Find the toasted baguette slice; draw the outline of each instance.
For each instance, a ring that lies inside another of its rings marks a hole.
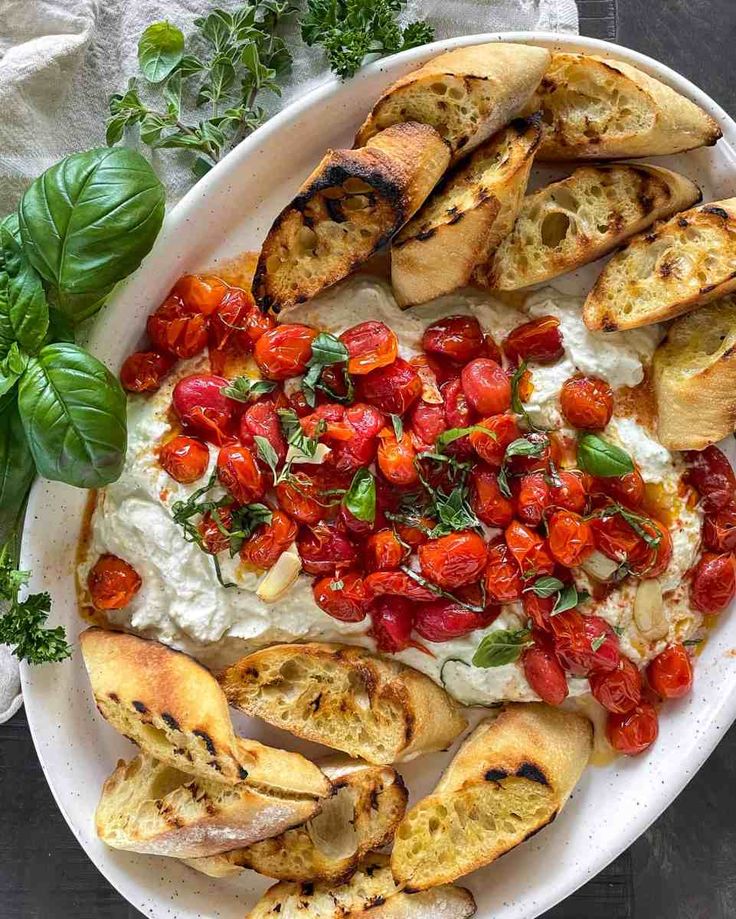
[[[465,719],[456,705],[444,691],[425,675],[395,661],[386,660],[357,647],[313,643],[300,645],[277,645],[251,654],[227,669],[220,679],[229,702],[243,711],[299,736],[328,746],[378,765],[385,765],[448,747],[466,726]]]
[[[330,150],[304,184],[295,198],[276,219],[263,244],[253,280],[253,294],[261,308],[276,311],[307,300],[352,272],[384,245],[419,209],[447,167],[449,160],[449,150],[435,130],[423,124],[409,123],[393,126],[377,135],[361,150]]]
[[[717,123],[698,106],[658,80],[627,63],[598,56],[573,53],[553,53],[551,64],[532,103],[533,110],[542,108],[544,121],[550,126],[537,154],[540,160],[608,159],[671,154],[717,143],[722,133]]]
[[[356,136],[355,146],[362,146],[379,131],[399,122],[415,121],[433,126],[449,145],[454,157],[467,154],[518,116],[536,90],[551,59],[547,49],[519,44],[488,43],[458,49],[442,54],[401,78],[384,92]]]
[[[190,866],[212,877],[232,876],[244,868],[250,868],[263,875],[280,880],[303,881],[329,881],[336,884],[346,882],[357,869],[360,862],[371,850],[380,848],[390,842],[406,808],[407,792],[400,776],[389,766],[374,766],[340,757],[331,764],[322,763],[322,768],[333,784],[335,795],[325,802],[320,813],[304,825],[250,846],[210,858],[187,860]]]
[[[331,782],[320,768],[300,754],[267,746],[255,740],[236,737],[236,751],[239,763],[248,772],[244,781],[252,787],[270,794],[319,798],[327,797],[333,793]]]
[[[700,189],[687,178],[664,168],[642,164],[622,164],[606,166],[583,166],[564,179],[540,189],[525,199],[513,230],[502,242],[489,265],[476,273],[476,279],[482,286],[504,290],[518,289],[553,278],[597,259],[610,252],[630,236],[698,202],[701,197]]]
[[[632,240],[608,262],[586,300],[583,313],[584,322],[590,330],[611,331],[625,330],[671,319],[736,290],[736,197],[718,202],[712,202],[681,213]]]
[[[730,297],[710,304],[673,322],[664,341],[655,352],[653,363],[654,388],[657,402],[658,436],[664,446],[672,450],[701,450],[734,432],[736,425],[736,298]]]
[[[495,860],[551,822],[563,806],[588,761],[592,747],[592,728],[586,718],[541,704],[507,705],[497,719],[482,722],[464,743],[433,792],[411,809],[397,831],[391,863],[396,883],[409,890],[424,889],[449,882]]]
[[[194,778],[142,752],[128,763],[121,762],[105,783],[96,814],[97,835],[110,847],[147,854],[189,858],[211,856],[279,834],[313,817],[322,808],[319,799],[279,797],[264,794],[243,783],[236,786]]]
[[[511,230],[526,188],[535,151],[541,137],[541,126],[537,117],[514,122],[478,148],[459,168],[440,184],[419,212],[403,229],[395,239],[391,251],[391,281],[398,304],[403,308],[432,299],[467,284],[476,265],[487,260],[500,242]]]
[[[475,903],[470,892],[462,888],[448,886],[417,894],[407,894],[400,891],[392,877],[388,856],[376,853],[368,857],[359,870],[348,883],[338,886],[331,883],[318,884],[281,882],[268,890],[246,919],[290,919],[297,916],[304,919],[397,919],[468,919],[476,913]]]

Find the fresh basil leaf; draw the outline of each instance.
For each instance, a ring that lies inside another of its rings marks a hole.
[[[36,352],[44,342],[49,322],[48,307],[41,279],[26,257],[20,238],[17,215],[11,215],[0,223],[0,355],[5,355],[15,341],[26,351],[32,353]]]
[[[221,389],[222,394],[234,400],[244,403],[258,398],[271,392],[276,388],[276,383],[272,381],[251,378],[245,376],[241,376],[234,379],[226,386]]]
[[[616,514],[622,517],[640,538],[644,541],[646,545],[653,549],[658,549],[661,542],[661,535],[652,535],[646,528],[647,525],[651,526],[652,522],[650,518],[639,514],[617,503],[605,506],[599,516],[608,516]]]
[[[530,456],[534,457],[541,456],[544,452],[548,445],[546,439],[541,438],[537,441],[532,441],[525,438],[518,438],[511,443],[506,449],[504,458],[504,462],[510,458],[516,456]]]
[[[67,316],[58,309],[51,307],[49,309],[49,324],[46,343],[57,342],[75,342],[76,338],[73,325]]]
[[[368,469],[363,468],[357,471],[348,490],[343,498],[343,505],[350,514],[358,520],[373,524],[376,516],[376,485],[374,477]]]
[[[301,387],[307,405],[313,408],[316,406],[316,392],[322,371],[323,366],[315,363],[308,367],[307,371],[302,380]]]
[[[50,286],[50,293],[55,305],[76,324],[99,310],[115,284],[133,272],[151,248],[163,222],[165,194],[163,186],[145,159],[135,151],[117,147],[98,149],[66,157],[33,182],[22,198],[19,208],[20,230],[24,249],[32,266]]]
[[[27,354],[21,350],[16,342],[14,342],[6,355],[0,362],[0,396],[7,394],[15,385],[25,370],[29,359]]]
[[[497,435],[489,429],[481,425],[472,425],[467,427],[449,429],[440,434],[435,443],[435,448],[439,453],[450,444],[459,439],[477,431],[484,433],[493,439],[497,441]]]
[[[497,477],[497,482],[502,495],[507,498],[511,498],[513,494],[508,479],[508,473],[505,464],[500,467]]]
[[[481,668],[488,668],[501,666],[513,663],[518,660],[524,650],[532,645],[530,639],[530,630],[524,629],[515,631],[500,629],[491,632],[484,637],[476,649],[472,659],[473,666]]]
[[[438,490],[434,492],[432,504],[428,511],[431,516],[437,519],[438,523],[430,533],[431,539],[454,532],[481,527],[480,521],[471,507],[468,498],[468,488],[464,485],[458,485],[447,495]]]
[[[603,632],[591,640],[591,647],[593,651],[598,651],[605,642],[607,633]]]
[[[397,441],[401,441],[403,437],[404,430],[403,423],[401,416],[392,413],[390,416],[393,429],[395,437]]]
[[[262,436],[255,435],[254,438],[258,453],[261,458],[269,467],[275,479],[278,477],[277,466],[278,468],[278,455],[268,439]]]
[[[349,353],[347,347],[335,336],[329,333],[321,332],[316,336],[312,342],[312,354],[309,365],[317,364],[324,366],[332,365],[338,363],[346,363],[349,358]]]
[[[0,544],[6,544],[16,530],[30,486],[36,474],[35,464],[21,422],[16,399],[12,398],[4,401],[0,414]]]
[[[524,592],[532,592],[540,598],[548,598],[564,589],[564,583],[558,579],[550,576],[544,576],[536,579],[534,583],[529,587],[524,589]]]
[[[590,474],[599,477],[621,477],[634,471],[634,464],[629,454],[619,447],[594,434],[583,434],[578,441],[577,459],[579,468]]]
[[[553,616],[574,608],[589,598],[587,591],[578,591],[574,582],[564,586],[559,594],[551,614]]]
[[[166,21],[160,21],[152,24],[146,28],[142,34],[138,44],[138,60],[140,68],[145,78],[150,82],[155,84],[163,81],[175,69],[182,59],[184,50],[185,39],[182,31],[172,24]]]
[[[18,403],[24,430],[39,473],[47,478],[83,488],[96,488],[116,480],[122,471],[126,448],[126,397],[118,381],[101,362],[76,345],[67,343],[47,344],[30,362],[20,381]]]

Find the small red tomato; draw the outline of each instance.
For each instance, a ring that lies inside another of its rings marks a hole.
[[[520,438],[522,434],[514,416],[510,414],[498,414],[494,416],[482,419],[479,423],[482,427],[488,429],[489,434],[476,430],[470,433],[469,440],[472,447],[477,454],[491,466],[498,467],[502,465],[507,447],[515,440]]]
[[[355,375],[365,375],[376,369],[392,364],[396,359],[398,352],[398,339],[394,332],[381,321],[370,320],[352,327],[343,332],[339,337],[347,349],[349,354],[348,369],[349,373]]]
[[[271,521],[258,527],[254,533],[243,542],[240,551],[240,556],[243,562],[257,569],[267,570],[275,565],[282,553],[290,547],[296,538],[297,534],[297,525],[282,510],[277,510],[272,513]]]
[[[233,522],[232,511],[225,506],[205,513],[199,523],[197,528],[202,541],[203,550],[209,554],[216,555],[230,548],[230,534],[233,528]]]
[[[377,452],[377,462],[379,470],[386,480],[392,484],[399,486],[410,486],[419,480],[418,471],[415,463],[416,453],[408,433],[404,432],[402,436],[398,441],[392,428],[383,428],[379,433],[379,444]]]
[[[680,643],[676,643],[669,646],[649,663],[647,670],[647,679],[653,690],[663,699],[670,699],[681,698],[690,692],[693,682],[693,669],[691,659],[684,645]]]
[[[209,449],[202,441],[183,435],[177,435],[165,444],[161,449],[159,456],[160,465],[176,481],[185,484],[191,484],[203,476],[207,469],[209,462]]]
[[[570,568],[578,567],[596,548],[590,523],[574,512],[562,509],[554,512],[548,517],[548,546],[551,556],[559,563]]]
[[[732,552],[736,547],[736,505],[731,504],[713,515],[705,518],[703,529],[703,542],[706,549],[718,553]]]
[[[523,583],[518,567],[508,547],[503,541],[499,540],[491,544],[488,549],[488,559],[484,576],[484,581],[488,602],[495,603],[510,603],[522,598]]]
[[[301,428],[306,435],[313,438],[320,436],[320,432],[325,433],[325,442],[349,440],[353,438],[353,430],[343,424],[346,409],[342,405],[335,403],[327,403],[318,406],[311,412],[301,419]]]
[[[194,275],[185,275],[178,280],[171,293],[181,299],[184,304],[193,312],[198,312],[208,316],[216,311],[229,288],[222,280],[214,276]]]
[[[662,574],[669,564],[672,556],[672,541],[668,530],[656,520],[641,517],[636,523],[637,529],[648,534],[649,543],[620,514],[607,512],[605,507],[600,516],[593,517],[590,521],[596,548],[609,558],[621,563],[626,563],[632,574],[638,577],[657,577]]]
[[[147,319],[147,332],[156,349],[172,354],[181,359],[190,358],[203,351],[207,344],[208,332],[208,320],[206,316],[187,307],[178,297],[171,296]]]
[[[702,451],[689,451],[684,454],[689,466],[684,480],[699,492],[703,509],[706,514],[712,514],[725,508],[733,503],[736,496],[736,475],[729,461],[720,449],[714,446],[710,446]]]
[[[139,393],[155,391],[159,389],[164,378],[176,362],[174,357],[154,350],[135,352],[127,357],[122,366],[120,373],[120,378],[123,388],[130,392]]]
[[[470,476],[470,499],[471,507],[481,521],[491,526],[505,527],[514,519],[514,506],[513,501],[503,495],[498,484],[497,474],[492,470],[479,464],[472,469]]]
[[[177,383],[172,394],[173,409],[184,427],[198,434],[206,441],[221,445],[227,442],[232,436],[232,428],[236,413],[239,408],[238,404],[224,395],[222,389],[230,382],[222,377],[211,375],[193,375],[184,378]]]
[[[460,428],[469,426],[472,420],[473,413],[462,386],[462,382],[458,377],[449,381],[443,385],[441,392],[445,402],[445,413],[448,428]]]
[[[513,521],[505,530],[505,539],[512,555],[516,561],[524,578],[551,574],[554,569],[554,563],[546,544],[544,538],[525,525],[517,521]]]
[[[568,694],[568,686],[565,674],[552,649],[546,642],[536,641],[534,647],[525,650],[522,655],[521,661],[526,679],[533,691],[546,703],[555,706],[561,705]]]
[[[318,484],[315,479],[302,471],[276,485],[275,492],[279,504],[288,515],[301,523],[310,525],[315,524],[327,515],[327,500],[320,497]]]
[[[615,670],[607,671],[595,671],[589,675],[589,680],[592,694],[597,701],[610,712],[618,714],[624,714],[633,710],[641,702],[642,680],[638,668],[627,658],[622,656],[618,666]]]
[[[414,616],[412,603],[406,598],[399,596],[381,596],[373,602],[370,608],[370,613],[372,624],[371,633],[380,652],[397,653],[407,648],[410,643]]]
[[[632,573],[638,577],[656,578],[663,574],[671,561],[673,553],[672,539],[669,530],[661,523],[654,519],[648,519],[640,524],[641,529],[648,534],[649,540],[654,541],[647,544],[642,538],[633,552],[629,554],[628,563]]]
[[[553,483],[550,487],[550,505],[579,513],[585,510],[587,499],[584,480],[582,473],[567,471],[559,471],[556,476],[557,485]]]
[[[414,549],[427,542],[429,537],[428,534],[436,525],[436,521],[427,517],[419,517],[416,521],[416,525],[412,525],[404,523],[396,522],[395,527],[397,533],[402,542]]]
[[[509,469],[514,476],[536,471],[543,471],[547,469],[550,460],[555,460],[554,451],[554,443],[547,434],[539,432],[533,432],[523,435],[524,440],[535,448],[529,455],[518,454],[510,458]]]
[[[247,354],[252,352],[255,344],[261,336],[276,327],[275,321],[269,316],[262,313],[256,306],[250,293],[236,288],[232,288],[227,291],[217,310],[211,318],[209,332],[210,360],[214,369],[225,365],[228,354]]]
[[[704,553],[693,571],[690,592],[690,598],[693,605],[700,611],[706,614],[714,615],[722,612],[731,602],[736,594],[736,565],[733,554]]]
[[[489,358],[478,358],[466,364],[461,373],[461,380],[463,391],[470,405],[479,413],[483,415],[495,415],[506,411],[511,406],[511,385],[509,379],[500,365]]]
[[[422,392],[422,381],[416,370],[406,361],[399,357],[388,366],[374,370],[357,380],[357,392],[361,400],[375,406],[385,412],[403,415],[420,396]]]
[[[554,615],[550,621],[556,653],[564,669],[578,676],[585,676],[594,671],[612,671],[618,667],[621,656],[616,634],[608,623],[599,616],[584,616],[574,609]]]
[[[642,701],[632,710],[624,714],[609,713],[607,723],[607,734],[610,744],[616,751],[631,756],[641,753],[653,744],[658,735],[658,717],[656,709],[648,702]]]
[[[253,455],[248,448],[238,444],[232,444],[221,447],[217,459],[217,474],[219,482],[232,496],[238,504],[244,505],[255,501],[263,497],[266,487],[264,478]]]
[[[613,391],[607,382],[598,378],[579,375],[566,380],[560,392],[560,401],[562,412],[569,424],[577,428],[592,431],[601,431],[607,426],[612,416],[614,404]]]
[[[384,426],[384,415],[373,406],[360,403],[356,403],[345,409],[342,425],[328,425],[325,441],[333,448],[333,462],[338,471],[353,472],[360,468],[368,466],[376,456],[378,445],[378,434]]]
[[[333,524],[321,521],[311,527],[303,528],[297,540],[297,546],[304,570],[309,574],[318,575],[329,574],[338,569],[351,567],[357,562],[357,546],[344,534],[338,531]]]
[[[313,587],[313,593],[316,604],[325,612],[333,618],[345,622],[358,622],[363,620],[367,613],[369,603],[361,575],[356,572],[346,572],[341,574],[339,580],[332,576],[323,577],[316,581]]]
[[[515,328],[506,338],[503,343],[504,352],[512,363],[519,363],[523,361],[535,361],[541,363],[550,363],[559,359],[564,353],[562,334],[559,329],[559,320],[552,316],[544,316],[528,322]]]
[[[423,348],[426,352],[463,363],[481,355],[484,349],[484,336],[478,320],[470,316],[459,315],[442,318],[426,328],[422,341]]]
[[[255,344],[254,355],[255,361],[264,377],[273,380],[283,380],[303,373],[312,355],[312,343],[318,332],[314,329],[303,325],[293,324],[282,324],[262,335]]]
[[[364,549],[364,560],[366,569],[370,572],[385,570],[395,570],[399,568],[406,552],[394,531],[389,529],[383,529],[371,535],[366,542]]]
[[[295,412],[300,419],[312,413],[313,407],[309,406],[303,392],[300,390],[296,390],[289,393],[287,397],[288,404]]]
[[[538,526],[551,502],[551,490],[546,480],[544,472],[534,472],[521,477],[517,496],[517,513],[522,522],[531,526]]]
[[[461,637],[487,624],[487,620],[481,613],[475,612],[446,599],[438,599],[434,602],[418,605],[415,612],[414,628],[419,635],[428,641],[438,643]]]
[[[444,588],[451,589],[475,582],[480,579],[487,561],[487,547],[481,536],[471,531],[463,531],[453,533],[431,540],[419,547],[418,554],[422,574],[428,579]]]
[[[116,610],[127,606],[140,588],[142,581],[135,569],[126,561],[112,554],[104,554],[99,557],[88,574],[87,584],[94,607],[101,610]]]
[[[367,575],[365,579],[366,589],[370,597],[379,597],[387,595],[403,597],[415,601],[430,601],[436,599],[436,593],[425,587],[403,571],[377,571]]]
[[[345,504],[343,498],[343,502],[339,505],[338,518],[339,522],[342,528],[351,534],[360,537],[366,537],[374,531],[376,524],[376,519],[370,520],[363,520],[355,516],[348,508]]]
[[[269,443],[275,452],[279,463],[283,463],[287,454],[287,446],[275,405],[270,400],[251,404],[243,414],[240,421],[240,438],[242,443],[250,448],[255,446],[254,438],[257,436],[265,438]]]
[[[447,428],[447,423],[444,404],[432,404],[421,400],[416,402],[410,413],[409,420],[409,427],[419,444],[428,447],[433,447],[437,439]]]
[[[620,477],[593,478],[591,482],[591,492],[608,496],[629,507],[634,508],[641,506],[645,497],[645,484],[639,471],[635,468],[632,472]]]
[[[526,589],[522,596],[522,602],[524,613],[532,622],[534,627],[538,630],[546,632],[550,632],[550,618],[554,609],[556,598],[555,596],[547,597],[540,597],[532,590]]]

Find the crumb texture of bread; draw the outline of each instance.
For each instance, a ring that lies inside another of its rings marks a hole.
[[[264,794],[243,783],[236,786],[195,778],[153,758],[144,752],[127,763],[121,762],[105,783],[96,814],[97,834],[109,847],[147,854],[186,858],[213,856],[281,833],[310,819],[322,806],[315,798],[292,799]]]
[[[321,812],[305,824],[276,837],[212,858],[188,860],[190,866],[214,877],[231,876],[243,868],[249,868],[265,876],[280,880],[303,881],[327,881],[337,884],[348,880],[368,853],[389,843],[405,812],[407,799],[407,791],[400,776],[391,767],[370,765],[341,758],[338,762],[322,767],[334,785],[335,794],[323,804]]]
[[[351,273],[391,239],[422,205],[449,164],[449,148],[433,128],[416,122],[392,126],[372,137],[365,147],[358,150],[330,150],[303,185],[294,199],[275,220],[264,241],[254,276],[253,294],[260,307],[277,312],[288,306],[304,302]]]
[[[608,254],[629,237],[644,230],[658,220],[667,218],[699,201],[701,196],[699,188],[687,178],[664,168],[642,164],[617,164],[608,166],[584,166],[577,169],[567,178],[542,188],[525,198],[512,232],[501,243],[486,271],[476,272],[476,281],[491,289],[512,290],[549,280]]]
[[[660,81],[629,64],[599,56],[576,53],[555,52],[529,110],[541,108],[547,129],[538,154],[540,160],[609,159],[672,154],[714,144],[723,135],[718,124],[697,105]]]
[[[449,145],[455,158],[469,153],[520,114],[539,85],[551,58],[548,50],[538,47],[497,42],[461,48],[442,54],[401,78],[388,88],[378,101],[356,136],[355,146],[362,146],[378,132],[396,123],[414,121],[432,125]]]
[[[293,919],[303,916],[307,919],[468,919],[475,914],[476,908],[472,895],[466,889],[454,887],[441,887],[421,894],[406,894],[397,887],[392,876],[388,856],[374,852],[362,864],[359,869],[347,883],[337,886],[332,883],[303,883],[281,882],[270,889],[244,919]]]
[[[397,831],[391,862],[396,882],[406,890],[421,890],[450,882],[498,858],[548,825],[563,807],[589,759],[592,748],[592,727],[586,718],[541,704],[507,704],[497,718],[482,722],[464,742],[432,794],[412,807]]]
[[[447,748],[464,729],[467,723],[459,708],[444,690],[423,674],[397,662],[379,657],[361,648],[317,643],[297,645],[278,645],[258,651],[242,659],[226,670],[220,677],[227,698],[233,706],[298,736],[342,751],[377,765],[387,765],[428,752]]]
[[[658,438],[670,450],[701,450],[733,433],[736,426],[736,298],[728,297],[707,305],[674,321],[669,328],[667,336],[655,353],[653,361],[653,376],[658,418]]]
[[[395,238],[391,251],[391,283],[399,306],[405,307],[425,302],[468,284],[475,267],[488,259],[501,241],[511,230],[525,192],[535,151],[541,138],[541,127],[538,115],[525,119],[518,119],[476,149],[469,158],[443,180],[418,213]]]
[[[614,331],[630,329],[674,318],[736,290],[736,197],[726,200],[704,204],[681,213],[630,240],[627,246],[607,263],[586,300],[583,313],[585,324],[593,331]]]

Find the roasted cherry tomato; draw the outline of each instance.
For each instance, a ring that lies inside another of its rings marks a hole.
[[[507,447],[515,440],[520,438],[522,434],[514,416],[510,414],[498,414],[487,418],[482,419],[479,423],[483,428],[487,428],[490,433],[486,435],[483,431],[475,430],[470,433],[469,440],[474,451],[491,466],[498,467],[502,465]]]
[[[414,614],[414,606],[407,598],[400,596],[379,596],[371,605],[369,610],[372,623],[371,633],[380,652],[396,653],[405,649],[410,645]]]
[[[484,581],[488,602],[502,604],[516,601],[522,597],[523,583],[519,569],[507,545],[501,539],[488,546],[488,559],[484,575]]]
[[[703,528],[703,542],[706,549],[718,553],[730,552],[736,549],[736,505],[731,504],[715,514],[705,518]]]
[[[185,275],[178,280],[172,291],[172,295],[177,296],[193,312],[198,312],[208,316],[216,311],[229,288],[222,280],[214,276],[194,275]]]
[[[546,471],[550,461],[555,461],[556,442],[552,441],[547,434],[540,432],[532,432],[522,436],[530,446],[535,448],[527,454],[517,454],[510,458],[509,469],[513,475],[519,475],[536,471]]]
[[[476,533],[469,531],[462,531],[453,533],[431,540],[419,547],[418,554],[422,574],[429,580],[443,588],[451,589],[478,581],[483,573],[487,560],[487,549],[484,540]]]
[[[498,479],[495,471],[478,463],[473,469],[470,476],[470,499],[471,507],[481,521],[491,526],[505,527],[514,519],[514,504],[512,500],[503,495],[498,484]]]
[[[287,446],[275,405],[270,400],[251,404],[243,414],[240,421],[240,438],[242,443],[257,452],[256,443],[254,439],[257,436],[265,438],[269,443],[275,452],[279,463],[283,463],[287,454]]]
[[[197,528],[202,541],[203,550],[212,555],[216,555],[230,548],[230,534],[233,529],[233,518],[231,509],[224,507],[205,512]]]
[[[548,532],[548,546],[550,554],[558,563],[570,568],[579,567],[595,548],[595,544],[592,529],[589,522],[574,512],[562,509],[554,512],[547,518]]]
[[[207,344],[208,334],[208,320],[205,315],[188,307],[177,296],[171,296],[147,319],[147,332],[155,348],[183,359],[190,358],[203,351]]]
[[[353,472],[360,468],[368,466],[376,456],[378,445],[378,435],[385,423],[383,414],[373,406],[362,403],[355,403],[345,409],[342,424],[329,425],[324,439],[332,448],[335,467],[340,471]]]
[[[254,351],[255,361],[264,377],[273,380],[283,380],[303,373],[312,355],[312,343],[317,334],[316,330],[303,325],[293,324],[282,324],[263,334],[256,343]]]
[[[127,606],[141,587],[141,578],[133,567],[126,561],[112,554],[102,554],[88,573],[87,584],[94,608],[102,610],[116,610]]]
[[[263,313],[258,309],[249,293],[237,288],[232,288],[227,291],[217,310],[211,318],[209,332],[210,360],[214,368],[224,366],[228,354],[249,353],[253,351],[255,344],[262,335],[274,328],[276,324],[272,317]]]
[[[406,523],[396,522],[395,527],[397,533],[402,542],[414,549],[427,542],[429,537],[428,534],[436,525],[436,521],[427,517],[418,517],[415,525]]]
[[[239,444],[230,444],[220,448],[217,460],[217,474],[219,482],[232,496],[238,504],[245,505],[262,498],[266,489],[266,483],[254,456],[248,448]]]
[[[514,329],[503,342],[503,349],[512,364],[530,360],[542,363],[550,363],[559,359],[564,353],[562,334],[559,329],[559,320],[552,316],[544,316],[521,325]]]
[[[307,573],[315,575],[329,574],[336,570],[349,568],[355,565],[358,554],[356,545],[333,525],[321,520],[313,526],[305,528],[301,531],[297,540],[297,548],[302,561],[303,568]]]
[[[406,361],[398,357],[394,362],[387,366],[374,370],[357,380],[357,391],[360,399],[388,413],[403,415],[420,396],[422,392],[422,381],[417,371]]]
[[[473,417],[473,412],[465,395],[460,378],[454,378],[443,385],[441,392],[445,402],[445,412],[448,428],[460,428],[469,426]]]
[[[661,576],[667,568],[672,558],[673,550],[672,540],[669,530],[661,523],[654,519],[650,519],[640,524],[642,530],[647,533],[650,543],[640,539],[638,546],[629,556],[628,563],[633,574],[638,577],[656,578]]]
[[[415,439],[415,447],[433,447],[437,439],[448,428],[444,404],[434,404],[419,400],[411,410],[409,418],[409,428]]]
[[[315,601],[320,608],[334,619],[346,622],[358,622],[364,619],[368,611],[369,602],[361,575],[356,572],[346,572],[340,574],[339,580],[332,576],[323,577],[316,581],[313,587],[313,594]]]
[[[550,617],[554,609],[556,598],[555,596],[547,597],[539,597],[533,590],[525,589],[522,598],[523,609],[526,616],[531,620],[534,627],[539,631],[550,632]]]
[[[550,622],[554,640],[555,651],[563,667],[574,675],[585,676],[594,671],[612,671],[618,667],[621,656],[617,636],[609,624],[599,616],[584,616],[576,610],[569,610],[552,616]]]
[[[506,411],[511,406],[511,382],[501,366],[490,358],[478,358],[466,364],[461,373],[461,380],[463,391],[470,405],[479,413],[483,415],[495,415]]]
[[[410,435],[405,431],[398,441],[393,429],[386,427],[379,432],[379,444],[377,454],[377,462],[380,472],[388,482],[400,486],[409,486],[418,481],[418,471],[415,464],[416,452],[412,444]]]
[[[327,499],[321,497],[318,482],[311,476],[301,471],[276,485],[275,490],[279,505],[293,518],[299,522],[310,525],[315,524],[327,515]]]
[[[551,489],[544,472],[538,471],[523,476],[520,481],[517,496],[517,514],[521,521],[530,526],[538,526],[551,502]]]
[[[717,554],[705,552],[693,571],[690,592],[690,598],[693,605],[701,612],[712,615],[722,612],[732,601],[736,592],[736,565],[733,554]]]
[[[369,596],[376,597],[387,595],[403,597],[413,600],[430,601],[436,599],[436,593],[421,584],[404,571],[378,571],[366,575],[365,583]]]
[[[394,332],[381,321],[370,320],[352,327],[343,332],[339,337],[349,352],[348,373],[355,375],[364,375],[393,363],[398,355],[398,339]]]
[[[364,549],[364,560],[366,569],[370,572],[394,570],[398,569],[404,558],[406,551],[393,530],[383,529],[371,535],[366,542]]]
[[[579,375],[566,380],[560,392],[560,401],[562,412],[569,424],[576,428],[592,431],[601,431],[608,425],[613,413],[614,402],[612,389],[606,381],[598,378]]]
[[[198,434],[205,440],[221,446],[232,438],[232,431],[235,417],[240,405],[224,395],[222,391],[229,383],[225,378],[213,375],[193,375],[184,378],[177,383],[172,394],[173,409],[184,427]]]
[[[554,561],[543,537],[518,521],[513,521],[505,530],[505,539],[511,553],[518,565],[523,577],[527,578],[551,574],[554,569]]]
[[[736,496],[736,475],[725,455],[716,446],[708,446],[704,451],[689,451],[684,454],[689,466],[684,479],[699,492],[703,509],[706,514],[712,514],[734,503]]]
[[[326,433],[326,440],[332,442],[350,440],[353,435],[353,430],[344,424],[345,407],[336,403],[327,403],[318,406],[307,415],[302,418],[300,422],[303,432],[308,436],[314,438]]]
[[[247,564],[258,569],[268,569],[274,566],[279,558],[295,541],[297,534],[297,525],[282,510],[277,510],[272,513],[271,521],[258,527],[254,533],[243,542],[240,551],[240,558]]]
[[[690,692],[693,682],[693,669],[691,660],[687,650],[681,642],[669,646],[649,663],[647,670],[647,679],[653,690],[663,699],[670,699],[681,698]]]
[[[616,669],[608,671],[595,671],[588,676],[592,694],[597,701],[610,712],[618,714],[624,714],[633,710],[641,702],[642,680],[638,668],[627,658],[622,656]]]
[[[567,471],[559,471],[554,478],[550,478],[550,505],[579,513],[584,512],[587,502],[587,498],[583,473]]]
[[[433,404],[442,404],[443,400],[439,387],[439,381],[434,368],[436,361],[431,363],[429,355],[424,354],[420,354],[412,357],[409,361],[410,365],[419,375],[422,385],[421,399]]]
[[[165,444],[161,449],[159,456],[160,465],[176,481],[185,484],[190,484],[201,478],[206,471],[209,463],[209,450],[205,443],[197,439],[183,435],[177,435]]]
[[[484,350],[484,336],[478,320],[470,316],[459,315],[442,318],[426,328],[422,341],[422,346],[426,352],[463,363],[467,362],[481,355]]]
[[[174,357],[154,350],[136,352],[127,357],[122,366],[120,373],[121,384],[128,392],[139,393],[155,391],[159,389],[164,378],[176,362]]]
[[[624,714],[609,713],[607,723],[607,736],[612,747],[618,752],[632,756],[641,753],[653,744],[658,735],[658,717],[656,709],[648,702],[642,701],[632,710]]]
[[[522,655],[521,661],[526,679],[533,691],[547,704],[558,706],[564,701],[568,694],[568,686],[565,674],[548,642],[536,637],[534,646],[525,650]]]
[[[636,508],[641,506],[645,497],[645,484],[639,471],[635,469],[631,473],[618,477],[612,477],[592,478],[591,483],[591,492],[608,496],[630,508]]]
[[[596,548],[609,558],[620,563],[625,563],[634,576],[651,578],[660,576],[668,566],[672,556],[672,541],[668,530],[658,521],[644,517],[637,517],[634,522],[636,529],[619,513],[610,513],[604,508],[600,516],[593,517],[590,521]],[[647,533],[646,540],[640,533]]]
[[[470,632],[485,626],[488,621],[484,614],[470,610],[449,600],[443,599],[438,599],[434,602],[417,605],[415,613],[414,629],[423,638],[431,642],[443,642],[464,636]]]

